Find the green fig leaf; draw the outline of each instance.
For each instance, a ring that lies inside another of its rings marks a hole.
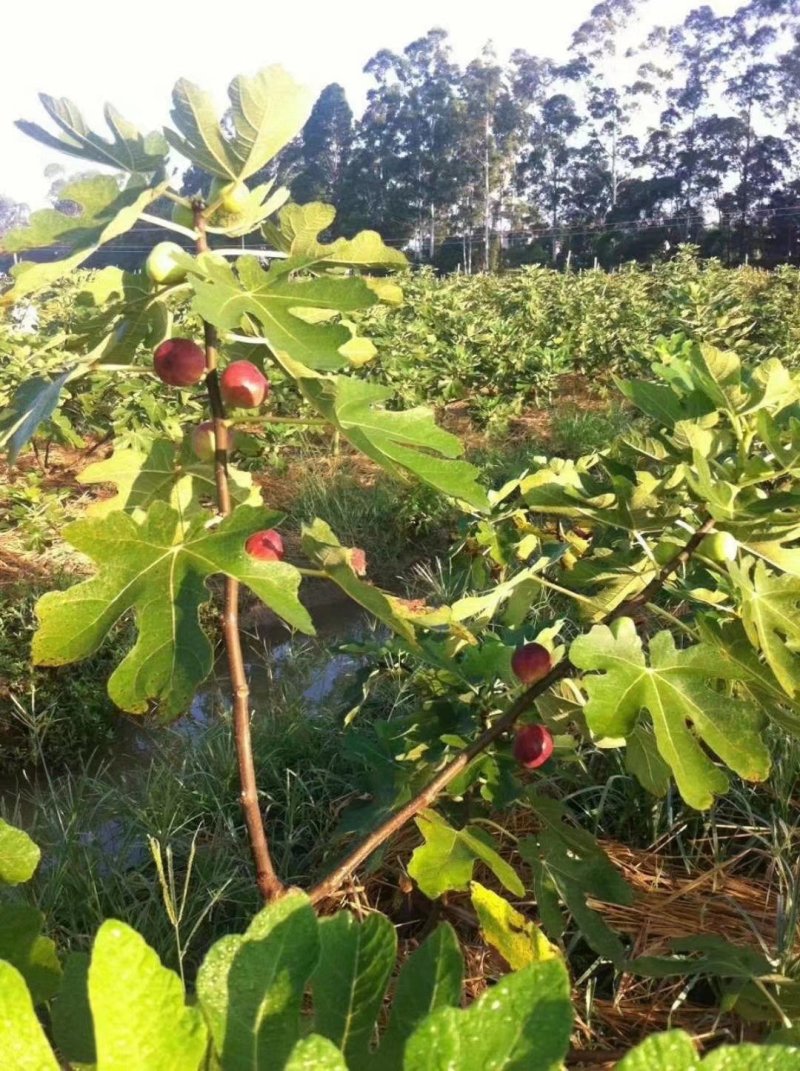
[[[60,1053],[72,1063],[94,1064],[96,1060],[94,1033],[88,990],[88,975],[91,957],[85,953],[73,952],[66,957],[62,981],[57,995],[51,1006],[51,1018],[55,1042]]]
[[[313,564],[319,568],[351,598],[413,646],[418,646],[414,625],[425,626],[442,623],[447,620],[447,612],[416,610],[413,604],[384,592],[361,577],[356,567],[357,561],[354,557],[358,549],[342,546],[325,521],[316,518],[312,525],[304,525],[302,531],[302,549]]]
[[[348,911],[340,911],[333,917],[320,919],[319,930],[321,954],[311,982],[314,999],[314,1031],[332,1041],[344,1054],[347,1065],[352,1071],[357,1071],[367,1065],[370,1047],[376,1033],[376,1022],[395,962],[397,943],[396,931],[390,921],[379,913],[370,914],[360,922]]]
[[[340,1050],[328,1039],[316,1034],[312,1034],[297,1042],[284,1066],[284,1071],[349,1071]]]
[[[38,865],[41,855],[39,847],[24,831],[11,825],[0,818],[0,885],[15,885],[30,880]]]
[[[457,936],[449,924],[445,923],[438,926],[402,964],[395,987],[389,1023],[374,1059],[374,1066],[382,1071],[401,1071],[403,1064],[403,1053],[407,1040],[418,1026],[433,1012],[442,1007],[457,1007],[460,1001],[464,967],[463,958]]]
[[[670,633],[662,631],[650,639],[650,666],[646,663],[641,640],[631,619],[622,617],[611,626],[599,625],[573,642],[569,658],[579,669],[601,671],[584,677],[583,682],[589,697],[584,712],[588,726],[599,737],[625,737],[633,731],[642,709],[647,709],[652,719],[658,751],[672,771],[681,794],[689,805],[701,810],[710,806],[715,796],[727,790],[728,778],[710,759],[700,743],[706,744],[734,771],[747,780],[762,781],[770,769],[770,757],[761,735],[764,719],[759,707],[751,702],[718,692],[708,682],[735,680],[743,675],[733,663],[720,661],[714,650],[701,644],[678,650]]]
[[[475,864],[478,860],[488,867],[509,892],[518,896],[524,895],[524,887],[515,870],[500,856],[483,830],[471,826],[457,831],[434,811],[424,811],[414,819],[424,839],[424,844],[415,849],[408,866],[408,873],[417,883],[422,892],[432,900],[449,891],[468,890],[471,881]]]
[[[184,713],[198,685],[212,669],[212,646],[199,624],[198,611],[210,597],[204,581],[219,572],[242,582],[290,625],[312,635],[314,626],[297,596],[301,575],[289,563],[254,559],[243,548],[248,535],[269,526],[274,514],[259,508],[242,506],[215,528],[205,528],[202,516],[186,528],[179,514],[164,503],[154,501],[141,525],[125,513],[115,512],[104,518],[80,520],[66,527],[63,535],[76,549],[88,555],[98,565],[98,575],[63,592],[48,592],[36,604],[40,623],[33,642],[33,662],[40,665],[61,665],[84,659],[97,650],[111,627],[127,609],[135,611],[138,641],[111,676],[108,685],[109,696],[122,710],[143,714],[151,701],[159,701],[161,715],[166,718]]]
[[[325,322],[309,323],[302,318],[303,311],[321,309],[344,313],[369,308],[379,300],[364,280],[353,277],[335,277],[331,276],[294,278],[291,273],[304,265],[290,260],[274,261],[266,271],[255,257],[243,256],[236,261],[235,267],[213,254],[206,254],[186,263],[195,295],[193,311],[222,331],[240,330],[244,318],[249,317],[256,322],[263,338],[274,353],[285,352],[311,369],[337,369],[347,365],[347,357],[339,351],[352,340],[352,332],[342,324]]]
[[[748,638],[755,649],[762,651],[772,671],[788,696],[793,697],[800,687],[800,580],[788,575],[776,576],[768,571],[763,562],[746,559],[741,564],[731,563],[730,570],[741,604],[742,622]]]
[[[499,952],[512,970],[517,970],[532,964],[561,954],[547,939],[539,928],[511,905],[507,900],[477,882],[473,881],[470,886],[471,901],[478,917],[479,926],[486,941]]]
[[[86,353],[98,364],[124,364],[132,362],[140,345],[152,351],[168,336],[172,322],[169,309],[165,301],[155,293],[146,274],[126,272],[109,265],[87,280],[86,284],[76,298],[76,308],[85,313],[77,324],[69,341],[70,348]]]
[[[276,354],[287,372],[294,377],[305,399],[354,446],[392,474],[402,476],[412,475],[447,495],[481,510],[489,508],[486,492],[477,481],[478,472],[473,465],[457,459],[464,449],[457,437],[436,426],[431,410],[421,407],[404,411],[391,411],[380,405],[392,396],[391,389],[361,380],[342,376],[319,375],[283,354]]]
[[[6,452],[9,465],[13,465],[21,451],[33,437],[41,424],[50,418],[57,408],[63,386],[84,370],[80,365],[73,365],[66,368],[53,379],[36,376],[22,383],[15,392],[10,403],[0,414],[0,449]]]
[[[55,135],[35,123],[25,120],[18,120],[15,125],[25,133],[46,146],[62,153],[121,171],[137,174],[147,174],[163,171],[169,146],[157,131],[144,136],[110,104],[104,106],[104,117],[113,137],[110,141],[93,132],[86,124],[81,113],[73,103],[65,98],[58,99],[41,93],[39,98],[46,112],[60,130]]]
[[[280,66],[274,65],[263,69],[251,77],[240,75],[233,79],[228,88],[233,135],[226,138],[217,115],[212,96],[187,80],[181,78],[174,87],[171,117],[177,130],[165,130],[166,139],[173,148],[211,175],[234,180],[243,180],[261,169],[300,132],[314,103],[311,91],[298,83]]]
[[[54,1055],[35,1012],[32,1001],[23,977],[10,963],[0,961],[0,1051],[3,1055],[3,1071],[59,1071],[59,1064]]]
[[[25,904],[1,903],[0,908],[0,960],[8,961],[21,973],[29,989],[34,1003],[38,1004],[51,999],[58,989],[61,978],[61,969],[54,942],[41,934],[44,917],[41,912]]]
[[[467,1071],[557,1071],[561,1067],[568,1048],[573,1016],[567,971],[559,958],[533,964],[503,978],[489,989],[467,1009],[443,1008],[435,1012],[418,1027],[405,1048],[404,1071],[417,1071],[421,1068],[440,1071],[450,1068]]]
[[[333,206],[319,202],[312,202],[301,205],[292,203],[284,207],[279,215],[279,225],[286,242],[286,248],[292,258],[305,267],[356,267],[364,269],[384,268],[401,269],[408,267],[408,261],[403,253],[386,245],[376,231],[361,231],[352,239],[341,238],[329,243],[321,243],[318,235],[332,225],[337,212]]]
[[[53,246],[64,247],[71,252],[66,258],[46,263],[22,262],[14,269],[14,286],[3,294],[2,302],[10,306],[23,297],[53,283],[78,267],[102,245],[130,230],[148,206],[163,193],[166,183],[150,188],[133,185],[120,190],[115,179],[108,176],[97,176],[69,183],[61,193],[62,199],[75,203],[79,209],[77,215],[53,209],[43,209],[33,213],[27,226],[8,231],[0,241],[0,247],[10,253]]]
[[[624,960],[624,950],[618,937],[607,925],[599,913],[587,905],[587,897],[614,904],[629,905],[633,899],[632,891],[592,835],[572,824],[566,808],[559,802],[531,792],[527,799],[539,822],[539,828],[536,834],[523,840],[519,846],[520,855],[531,867],[534,891],[543,927],[552,938],[560,938],[565,929],[565,920],[559,902],[570,912],[589,945],[600,955],[618,965]]]
[[[264,1071],[283,1066],[300,1037],[300,1015],[305,985],[317,962],[319,954],[318,922],[308,899],[303,893],[293,892],[264,908],[253,920],[245,934],[226,936],[213,945],[199,971],[197,981],[198,998],[208,1021],[215,1048],[225,1071]],[[297,1069],[307,1066],[299,1062],[301,1051],[293,1050]],[[310,1052],[325,1051],[325,1046],[308,1046]]]
[[[88,976],[88,990],[94,1026],[98,1067],[106,1071],[197,1071],[207,1046],[207,1029],[200,1010],[186,1005],[183,987],[178,976],[163,966],[158,957],[139,934],[120,921],[108,919],[99,929],[94,942]]]
[[[103,517],[116,510],[124,510],[139,519],[155,501],[164,501],[180,514],[184,523],[195,517],[215,501],[216,489],[213,463],[201,461],[194,455],[188,436],[180,447],[165,438],[154,441],[147,452],[129,448],[115,450],[111,457],[88,466],[78,477],[78,482],[88,486],[106,483],[115,484],[118,490],[115,496],[95,502],[86,510],[86,516]],[[229,464],[228,474],[232,503],[260,506],[261,492],[253,483],[252,475]],[[266,527],[272,527],[282,519],[282,514],[273,513]]]

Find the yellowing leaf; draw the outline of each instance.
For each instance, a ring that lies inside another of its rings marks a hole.
[[[504,958],[512,970],[520,969],[532,963],[560,956],[559,952],[548,940],[537,926],[518,911],[505,899],[474,880],[469,887],[472,903],[476,911],[483,936]]]

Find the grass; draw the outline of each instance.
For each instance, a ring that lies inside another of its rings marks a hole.
[[[22,824],[41,847],[44,861],[32,883],[14,891],[44,912],[49,930],[61,948],[86,949],[103,918],[116,917],[139,929],[167,963],[191,976],[209,945],[218,935],[243,929],[259,907],[239,804],[235,756],[228,714],[218,708],[205,726],[179,723],[174,728],[132,733],[134,748],[103,760],[91,757],[56,775],[44,768],[37,777],[22,778],[13,804],[6,800],[4,818]],[[338,820],[339,809],[352,791],[357,763],[341,745],[341,725],[335,700],[310,717],[304,694],[325,656],[322,651],[302,651],[277,681],[275,664],[252,667],[275,680],[269,703],[263,686],[253,721],[254,754],[276,867],[289,884],[303,881],[320,868]]]
[[[130,629],[124,626],[116,629],[110,641],[96,654],[81,664],[57,669],[33,668],[30,663],[30,643],[35,627],[35,601],[48,589],[66,586],[72,581],[62,574],[50,586],[41,581],[22,581],[0,588],[0,706],[5,712],[1,727],[0,772],[10,773],[36,766],[45,758],[54,769],[109,743],[113,736],[115,708],[98,682],[105,681],[132,641]]]
[[[131,638],[124,628],[92,661],[57,671],[31,671],[22,637],[32,633],[34,599],[47,585],[38,582],[5,589],[0,607],[0,668],[15,727],[3,754],[7,769],[40,769],[18,778],[18,796],[0,805],[6,819],[20,821],[43,848],[43,862],[32,884],[9,894],[36,904],[61,948],[86,949],[103,918],[120,917],[142,933],[165,961],[191,979],[207,947],[223,933],[242,930],[259,907],[239,805],[235,758],[225,703],[210,692],[206,725],[157,730],[143,758],[107,753],[117,721],[101,685]],[[725,896],[727,932],[771,953],[777,969],[797,975],[795,936],[800,909],[797,801],[800,745],[775,732],[773,777],[762,787],[733,780],[730,793],[705,815],[689,810],[673,791],[661,801],[647,795],[624,767],[624,752],[583,746],[570,758],[541,773],[535,787],[568,802],[581,825],[619,853],[615,857],[644,892],[657,891],[666,872],[683,898],[657,901],[662,923],[703,934],[709,897],[690,898],[691,883],[712,872],[714,895]],[[330,644],[296,643],[280,659],[253,640],[248,648],[255,700],[254,739],[257,772],[277,869],[287,882],[305,884],[325,867],[341,814],[366,772],[355,741],[371,733],[369,719],[413,712],[420,696],[389,682],[366,716],[344,731],[341,721],[347,698],[335,689],[318,707],[309,702],[308,685],[331,656]],[[293,483],[287,530],[320,515],[344,543],[365,548],[373,581],[411,595],[449,601],[468,592],[465,574],[446,558],[460,515],[434,492],[359,469],[348,457],[331,462],[315,454],[315,462]],[[472,455],[494,487],[528,467],[532,455],[551,452],[572,458],[604,446],[630,422],[625,409],[585,410],[567,406],[553,413],[546,441],[513,439],[480,445]],[[589,1031],[606,1043],[612,1036],[610,1007],[647,1007],[704,998],[713,1020],[713,1000],[685,983],[636,982],[638,1004],[625,1005],[626,981],[596,959],[573,927],[566,936]],[[641,905],[633,915],[613,918],[634,948],[652,932]],[[551,593],[532,612],[549,620],[564,609]],[[390,856],[372,878],[398,893]],[[773,918],[768,928],[753,906],[765,888]],[[733,897],[731,881],[739,881],[750,897]],[[734,931],[730,918],[737,913],[742,926]]]

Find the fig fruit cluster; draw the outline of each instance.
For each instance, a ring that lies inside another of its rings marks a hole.
[[[548,761],[553,753],[554,742],[551,734],[545,725],[538,724],[530,724],[517,729],[513,746],[513,754],[518,763],[526,769],[536,769]],[[530,686],[545,678],[553,667],[551,653],[546,647],[536,642],[525,644],[517,648],[512,655],[511,664],[512,671],[523,684]]]

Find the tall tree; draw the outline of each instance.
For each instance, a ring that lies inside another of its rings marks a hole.
[[[337,204],[339,200],[346,170],[349,164],[353,138],[353,114],[341,85],[333,82],[322,90],[300,135],[298,174],[291,186],[292,198],[301,203],[317,200]]]
[[[604,0],[592,8],[589,18],[574,33],[571,44],[571,51],[582,68],[586,79],[588,113],[590,118],[591,140],[603,148],[607,156],[610,179],[610,208],[617,203],[622,165],[630,155],[634,147],[629,131],[632,117],[638,107],[639,98],[632,84],[626,84],[624,59],[627,52],[624,40],[644,0]]]

